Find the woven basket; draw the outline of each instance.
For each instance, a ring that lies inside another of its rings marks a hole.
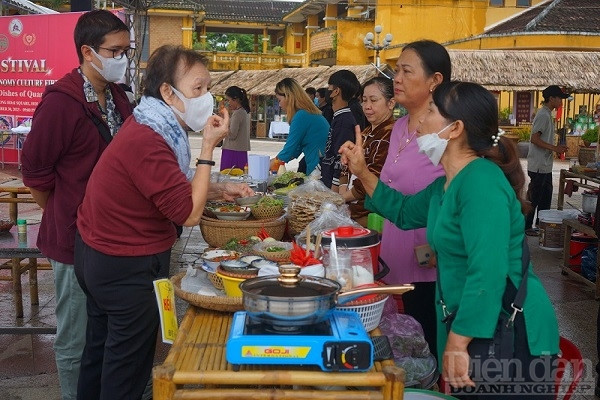
[[[211,282],[216,289],[223,290],[224,288],[222,280],[216,273],[206,271],[208,277]]]
[[[240,311],[244,309],[241,297],[211,296],[206,296],[188,292],[181,290],[181,279],[185,276],[185,272],[172,276],[170,279],[174,287],[175,295],[193,305],[199,307],[218,311],[231,312]]]
[[[251,207],[251,212],[254,217],[259,220],[266,219],[271,219],[280,217],[283,213],[283,206],[262,206],[258,205],[260,206],[255,206]]]
[[[286,263],[290,261],[291,251],[293,247],[290,243],[266,242],[261,242],[254,245],[252,249],[253,254],[257,255],[265,259],[276,262],[281,263]],[[271,246],[281,246],[288,249],[271,253],[265,249]]]
[[[200,223],[200,227],[203,238],[210,246],[216,248],[221,247],[228,243],[231,239],[246,239],[251,236],[256,236],[263,227],[270,236],[277,240],[281,240],[285,232],[286,222],[286,218],[280,218],[265,220],[225,221],[202,216]]]

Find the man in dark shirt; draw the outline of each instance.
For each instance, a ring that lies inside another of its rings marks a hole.
[[[77,209],[83,199],[88,179],[100,156],[127,117],[131,116],[132,108],[124,91],[114,83],[122,78],[129,64],[130,48],[130,33],[128,27],[114,14],[105,10],[96,10],[81,15],[73,32],[80,65],[55,83],[47,87],[33,117],[32,129],[23,145],[22,160],[23,183],[29,187],[34,198],[43,210],[37,245],[43,255],[49,259],[53,269],[56,294],[56,306],[57,332],[54,343],[54,349],[61,390],[62,400],[74,400],[76,396],[81,356],[84,348],[87,316],[86,307],[86,297],[76,279],[74,269],[74,244]]]

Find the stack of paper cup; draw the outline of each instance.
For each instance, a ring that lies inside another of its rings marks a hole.
[[[252,178],[253,180],[260,181],[265,181],[268,179],[270,163],[270,156],[266,155],[248,154],[248,173]]]

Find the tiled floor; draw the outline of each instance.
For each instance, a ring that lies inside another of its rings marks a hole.
[[[529,238],[532,258],[536,271],[550,295],[558,316],[561,335],[574,342],[588,361],[587,382],[593,384],[592,370],[596,360],[596,323],[597,303],[594,299],[593,289],[571,278],[561,275],[559,267],[562,262],[562,252],[541,250],[537,244],[537,238]],[[59,400],[59,392],[53,356],[52,345],[54,335],[48,334],[40,335],[29,334],[25,335],[0,335],[0,400]],[[55,326],[52,271],[39,271],[38,276],[40,288],[40,306],[30,306],[27,280],[23,278],[24,307],[25,315],[23,319],[15,319],[13,302],[10,282],[0,280],[0,326]],[[190,263],[195,262],[200,251],[205,247],[198,228],[186,228],[182,237],[175,246],[172,256],[172,275]],[[160,344],[157,351],[156,362],[163,360],[168,350],[168,346]],[[29,213],[28,220],[33,222],[40,211],[23,209],[22,216]],[[183,301],[177,301],[178,314],[182,314],[187,306]],[[576,399],[594,399],[593,393],[572,397]],[[577,207],[580,196],[575,195],[568,201]],[[557,163],[556,170],[565,167],[566,163]],[[0,271],[1,275],[8,271]],[[0,213],[6,211],[0,208]]]

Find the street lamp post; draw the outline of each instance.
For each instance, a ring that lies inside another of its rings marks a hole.
[[[388,33],[385,36],[382,42],[380,44],[379,38],[382,31],[382,25],[376,25],[374,29],[375,35],[372,32],[368,32],[365,36],[364,41],[364,47],[371,50],[375,50],[375,55],[376,67],[380,68],[380,61],[379,52],[389,47],[393,38],[392,34]],[[373,42],[374,38],[376,40],[374,44]]]

